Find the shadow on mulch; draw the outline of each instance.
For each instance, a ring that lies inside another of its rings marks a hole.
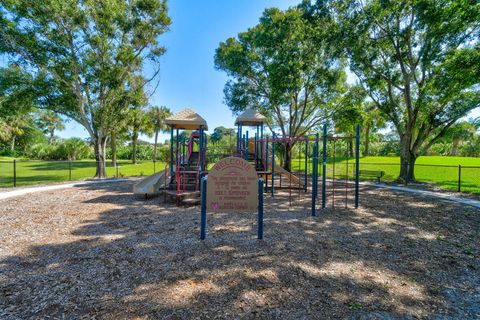
[[[145,200],[130,193],[131,183],[79,186],[78,192],[85,190],[102,190],[106,194],[87,200],[87,204],[116,204],[119,208],[102,212],[99,219],[86,221],[73,232],[72,236],[88,236],[87,239],[51,245],[32,245],[26,254],[9,257],[0,262],[0,316],[77,318],[95,315],[99,318],[111,319],[140,317],[165,319],[218,318],[320,319],[327,318],[377,319],[442,318],[474,318],[479,316],[480,294],[480,249],[478,244],[480,215],[475,209],[426,197],[363,187],[361,191],[361,209],[343,208],[340,196],[336,201],[337,210],[320,210],[317,217],[310,217],[310,203],[307,196],[298,195],[290,208],[287,194],[281,193],[274,198],[265,197],[265,232],[263,241],[256,240],[256,214],[208,214],[208,232],[206,241],[199,241],[199,207],[183,208],[163,203],[162,197]]]

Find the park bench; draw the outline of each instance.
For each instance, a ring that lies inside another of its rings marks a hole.
[[[381,178],[385,175],[385,173],[384,171],[372,170],[360,170],[359,173],[360,176],[367,177],[375,177],[377,181],[377,183],[380,183]]]

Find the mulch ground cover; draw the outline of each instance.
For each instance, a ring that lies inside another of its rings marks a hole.
[[[335,210],[320,210],[317,217],[311,217],[309,197],[296,194],[290,207],[287,191],[279,191],[274,198],[265,196],[265,230],[263,242],[256,239],[256,214],[208,214],[207,240],[199,241],[199,207],[185,208],[163,203],[163,198],[144,199],[131,195],[132,182],[87,186],[32,194],[0,201],[0,319],[62,318],[71,319],[402,319],[480,319],[480,209],[427,197],[363,186],[361,190],[360,209],[342,206],[342,198],[338,196]]]

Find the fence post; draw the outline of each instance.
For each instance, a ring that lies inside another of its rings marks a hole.
[[[118,180],[119,176],[119,170],[118,163],[116,160],[115,164],[116,170],[116,177]]]
[[[261,177],[258,181],[258,227],[257,238],[260,240],[264,239],[263,238],[263,211],[264,207],[263,203],[264,197],[264,182],[262,178]]]
[[[15,188],[17,186],[16,179],[17,181],[16,168],[16,159],[14,159],[13,162],[13,184]]]
[[[206,238],[206,218],[207,220],[206,213],[206,195],[207,189],[206,191],[207,183],[207,177],[203,177],[201,181],[202,181],[201,186],[201,213],[200,234],[200,239],[203,240]]]
[[[461,165],[458,165],[458,192],[461,192],[461,169],[462,169]]]
[[[69,179],[71,182],[72,178],[72,162],[73,161],[69,160]]]
[[[354,202],[356,210],[357,209],[359,205],[359,167],[360,169],[359,157],[360,151],[359,153],[360,145],[360,125],[357,124],[356,128],[355,145],[355,160],[356,158],[355,167],[355,197]]]

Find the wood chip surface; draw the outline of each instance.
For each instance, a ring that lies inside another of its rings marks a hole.
[[[92,185],[32,194],[0,201],[0,319],[390,319],[480,319],[480,210],[463,205],[415,195],[365,187],[361,189],[360,209],[355,210],[350,206],[344,209],[344,195],[336,193],[335,210],[331,209],[331,193],[327,210],[319,211],[317,217],[310,217],[310,200],[307,195],[293,191],[293,206],[289,206],[288,192],[282,190],[273,198],[265,196],[265,230],[263,242],[256,239],[256,214],[208,214],[207,240],[199,241],[199,207],[185,208],[163,203],[163,197],[146,200],[131,195],[132,181],[116,184]]]

